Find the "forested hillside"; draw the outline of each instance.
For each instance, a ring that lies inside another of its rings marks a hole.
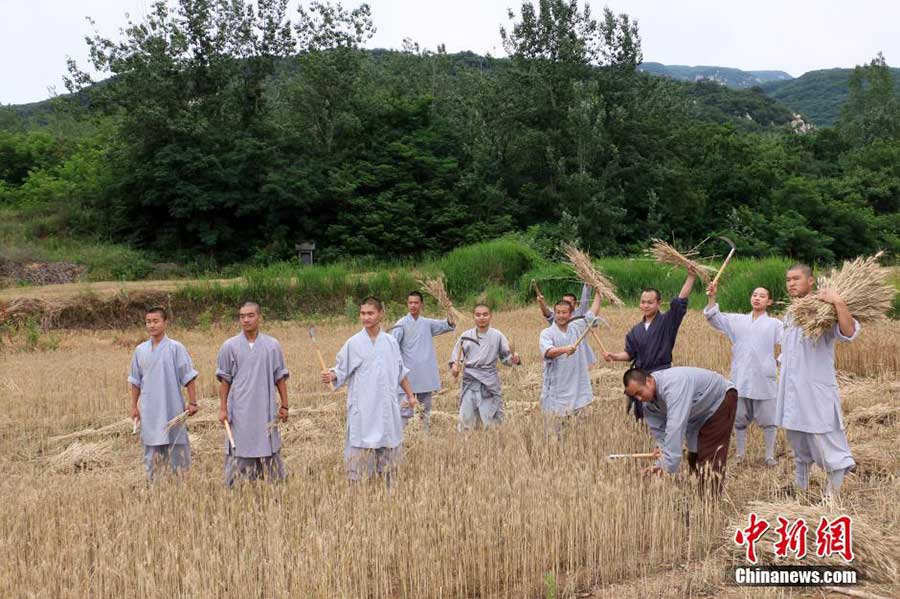
[[[880,59],[857,69],[842,116],[835,126],[800,135],[790,127],[791,111],[755,90],[738,91],[711,84],[689,84],[643,74],[640,32],[628,15],[592,14],[574,1],[550,0],[522,4],[499,35],[509,60],[422,50],[410,39],[400,52],[362,50],[374,26],[368,8],[316,3],[296,14],[288,14],[282,2],[263,2],[255,13],[248,2],[181,1],[174,8],[159,2],[144,22],[128,23],[121,37],[89,39],[93,65],[110,80],[97,86],[72,62],[67,83],[74,94],[25,110],[5,109],[0,116],[0,208],[7,222],[17,220],[34,240],[85,239],[140,251],[157,260],[224,265],[237,262],[263,263],[290,257],[298,241],[315,240],[325,260],[354,257],[389,259],[435,255],[467,243],[518,233],[549,253],[562,241],[576,241],[597,255],[628,255],[641,250],[651,237],[674,237],[686,245],[727,230],[746,256],[779,254],[822,263],[883,248],[900,251],[900,117],[890,72]]]

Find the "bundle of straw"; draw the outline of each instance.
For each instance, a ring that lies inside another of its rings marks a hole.
[[[780,515],[791,523],[802,517],[808,526],[807,537],[807,554],[801,562],[805,565],[837,566],[845,565],[840,556],[818,557],[814,549],[815,532],[823,516],[830,521],[842,512],[818,506],[803,506],[793,502],[766,502],[752,501],[746,506],[745,511],[722,532],[734,560],[745,563],[745,547],[737,545],[734,541],[735,530],[747,527],[749,513],[756,513],[759,519],[767,521],[770,526],[756,544],[757,552],[761,563],[770,564],[777,563],[772,544],[779,540],[776,531],[779,524],[777,519]],[[900,535],[885,533],[885,527],[870,522],[863,515],[852,514],[852,545],[855,556],[852,566],[864,576],[876,582],[892,582],[900,579],[900,562],[894,549],[900,542]]]
[[[443,275],[439,275],[435,278],[431,279],[427,278],[419,280],[423,291],[433,296],[438,303],[445,311],[450,322],[455,323],[462,322],[462,314],[453,306],[444,284]]]
[[[654,239],[651,248],[647,250],[647,254],[663,264],[667,264],[684,268],[695,271],[702,281],[707,285],[710,281],[710,275],[715,273],[716,269],[698,262],[693,259],[700,255],[696,247],[680,253],[676,248],[662,240],[658,239]]]
[[[187,421],[189,415],[187,410],[186,410],[174,417],[168,421],[165,428],[165,432],[168,433],[173,429]]]
[[[114,455],[111,441],[105,441],[97,443],[84,443],[76,441],[61,452],[47,458],[47,463],[55,471],[73,471],[84,470],[106,466],[112,463]]]
[[[873,322],[884,319],[886,314],[890,311],[896,290],[888,281],[889,271],[878,264],[878,260],[884,253],[879,251],[876,255],[865,258],[859,257],[852,261],[845,262],[839,271],[833,270],[827,275],[818,278],[817,285],[819,289],[827,288],[839,294],[846,303],[850,314],[861,323]],[[805,335],[815,340],[835,326],[837,318],[834,306],[818,299],[814,293],[804,297],[793,299],[786,312],[793,317],[795,323],[803,329]]]
[[[596,290],[602,297],[608,300],[613,304],[619,306],[624,305],[621,299],[617,296],[614,284],[598,270],[594,266],[590,258],[587,254],[571,244],[565,244],[562,249],[570,262],[572,268],[580,280],[586,283]]]

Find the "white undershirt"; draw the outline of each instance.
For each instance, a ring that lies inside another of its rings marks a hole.
[[[645,330],[648,330],[651,323],[645,321],[644,324]]]
[[[254,346],[255,342],[248,342],[249,346],[251,349],[252,350]]]

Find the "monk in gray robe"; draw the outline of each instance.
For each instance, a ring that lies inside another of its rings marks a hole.
[[[381,321],[384,315],[383,303],[376,297],[367,297],[360,305],[360,318],[364,328],[346,341],[337,355],[336,366],[321,373],[322,383],[334,383],[336,389],[346,384],[348,388],[345,442],[345,461],[349,479],[353,481],[384,475],[388,484],[399,463],[402,453],[403,426],[397,390],[402,389],[407,403],[414,407],[416,400],[407,377],[409,371],[404,365],[398,343],[394,337],[381,331]]]
[[[455,324],[447,319],[431,319],[422,315],[424,300],[421,292],[411,291],[407,299],[408,314],[399,320],[389,331],[399,343],[404,363],[409,370],[408,379],[421,407],[421,416],[426,429],[430,424],[430,417],[432,406],[432,394],[440,389],[441,384],[437,359],[434,346],[433,337],[455,330]],[[402,403],[401,413],[404,420],[404,427],[413,414],[413,408]]]
[[[500,331],[491,327],[491,310],[486,304],[476,304],[473,313],[476,327],[464,332],[454,346],[450,361],[451,373],[455,379],[463,372],[460,393],[459,418],[458,430],[463,431],[479,427],[487,428],[502,423],[503,417],[503,406],[500,381],[497,370],[498,361],[508,366],[520,363],[518,355],[511,352],[508,340]]]
[[[815,341],[805,336],[802,330],[789,318],[785,319],[781,358],[781,374],[777,391],[776,417],[778,425],[784,428],[794,453],[795,467],[795,486],[804,491],[808,488],[810,464],[815,463],[826,472],[827,480],[824,499],[833,498],[839,491],[846,473],[856,466],[845,434],[834,364],[834,342],[846,342],[855,339],[860,329],[859,323],[851,316],[843,299],[833,291],[825,289],[815,294],[818,299],[834,306],[838,321],[833,328]],[[813,292],[814,281],[811,270],[807,265],[798,264],[791,267],[786,274],[787,291],[792,298],[804,297]]]
[[[686,441],[688,451],[688,464],[692,474],[698,474],[705,485],[712,477],[712,491],[719,493],[724,478],[730,441],[737,405],[738,396],[734,384],[716,372],[693,367],[675,367],[651,373],[637,368],[628,369],[622,378],[626,393],[642,402],[646,421],[657,444],[657,463],[645,470],[649,473],[677,473],[682,459],[682,448]]]
[[[583,318],[589,306],[591,288],[587,283],[583,283],[580,300],[578,300],[574,294],[569,293],[563,294],[561,300],[570,302],[573,308],[572,313],[572,319]],[[538,294],[537,299],[542,314],[547,321],[549,327],[555,323],[555,311],[548,306],[543,295]],[[587,355],[589,365],[596,363],[596,357],[589,343],[587,341],[582,344],[583,350]]]
[[[554,306],[555,314],[555,323],[542,331],[540,337],[540,350],[544,360],[543,381],[541,397],[541,409],[559,433],[559,417],[577,416],[583,408],[593,401],[593,395],[589,373],[589,366],[587,354],[578,350],[575,345],[576,341],[594,321],[600,306],[600,293],[595,293],[593,303],[582,319],[572,320],[572,305],[566,301],[559,302]]]
[[[232,449],[226,438],[225,483],[231,487],[237,477],[250,480],[262,478],[281,480],[286,477],[281,452],[281,437],[276,425],[279,420],[286,421],[288,416],[287,380],[289,376],[281,346],[277,340],[258,331],[262,320],[259,304],[248,302],[241,306],[239,315],[242,332],[226,341],[218,352],[216,376],[220,383],[220,422],[229,421],[236,446]]]
[[[750,297],[751,310],[749,314],[722,313],[716,301],[717,283],[710,283],[707,290],[708,304],[703,312],[711,326],[723,332],[732,343],[732,358],[730,378],[735,384],[739,395],[735,425],[736,447],[736,460],[739,464],[744,458],[746,444],[747,428],[753,420],[763,429],[766,466],[776,466],[777,462],[774,456],[777,430],[775,397],[777,389],[775,348],[781,341],[783,326],[781,321],[768,315],[767,310],[773,303],[769,291],[762,287],[755,288]]]
[[[185,409],[181,388],[187,389],[189,399],[187,413],[192,416],[197,410],[195,380],[198,375],[184,346],[166,335],[167,313],[164,308],[157,307],[149,309],[145,315],[145,324],[150,338],[135,348],[128,379],[131,386],[131,415],[135,422],[139,422],[143,447],[143,461],[148,480],[153,481],[157,474],[167,466],[174,472],[186,471],[191,464],[189,442],[185,422],[166,431],[168,421],[182,413]]]

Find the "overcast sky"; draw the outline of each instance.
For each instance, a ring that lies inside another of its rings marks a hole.
[[[758,0],[752,3],[723,0],[614,0],[607,4],[614,12],[626,12],[639,21],[645,61],[690,65],[716,65],[752,70],[784,70],[796,77],[810,70],[834,67],[849,67],[869,61],[880,50],[892,66],[900,62],[900,3],[881,0]],[[33,102],[49,97],[48,87],[55,86],[60,93],[65,91],[61,82],[67,54],[84,65],[87,53],[83,39],[91,30],[84,17],[91,16],[102,34],[113,37],[125,22],[125,12],[137,17],[146,13],[152,0],[0,0],[0,104]],[[497,28],[507,22],[507,7],[517,10],[522,0],[370,0],[377,32],[367,47],[398,48],[405,36],[432,50],[442,42],[450,52],[465,50],[503,56]],[[594,13],[599,14],[605,3],[592,2]],[[344,0],[345,7],[356,6],[355,2]]]

